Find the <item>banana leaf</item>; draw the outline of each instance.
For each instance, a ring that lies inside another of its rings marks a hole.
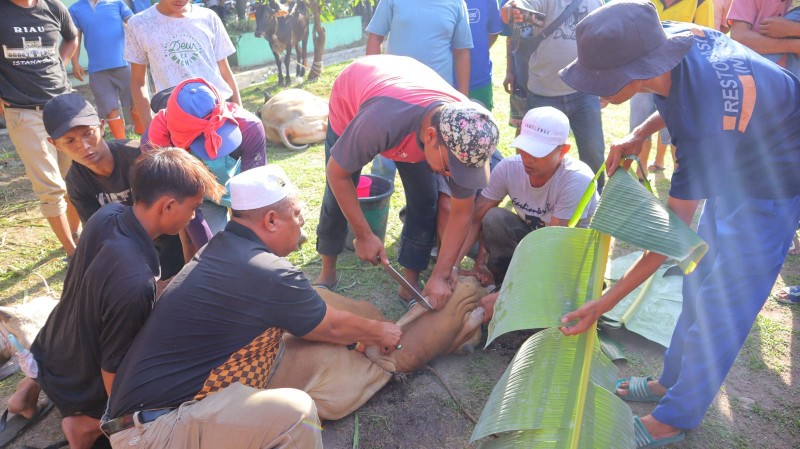
[[[472,434],[471,441],[476,441],[493,434],[499,434],[498,438],[484,441],[480,448],[621,448],[634,447],[632,415],[627,405],[612,393],[617,376],[617,369],[609,359],[603,355],[595,333],[591,331],[576,337],[566,337],[557,329],[547,329],[532,336],[524,343],[495,387]]]
[[[708,250],[707,244],[676,215],[667,208],[632,176],[624,170],[617,170],[607,183],[600,202],[589,227],[612,236],[640,248],[662,254],[677,260],[679,265],[687,274],[694,270],[698,262]]]
[[[561,317],[584,303],[599,296],[610,242],[609,236],[589,229],[558,227],[545,227],[529,234],[522,240],[515,251],[495,305],[494,316],[488,327],[487,347],[498,336],[516,330],[555,327],[560,326]]]

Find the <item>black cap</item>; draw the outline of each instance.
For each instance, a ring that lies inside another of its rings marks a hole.
[[[58,139],[71,129],[77,126],[90,126],[98,124],[100,120],[94,107],[88,102],[78,93],[66,93],[53,98],[46,103],[43,112],[43,122],[47,133],[53,139]]]

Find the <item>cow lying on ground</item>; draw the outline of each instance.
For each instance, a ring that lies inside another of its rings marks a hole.
[[[340,419],[358,409],[388,382],[394,374],[417,371],[437,357],[457,352],[470,353],[479,342],[484,309],[479,306],[479,300],[486,292],[473,277],[461,279],[451,298],[442,310],[430,312],[417,304],[398,321],[404,332],[401,342],[402,348],[389,355],[383,355],[377,347],[368,347],[365,353],[349,350],[344,346],[305,340],[286,335],[284,352],[268,383],[267,388],[296,388],[305,391],[315,400],[320,418],[326,420]],[[349,311],[374,319],[385,319],[377,309],[369,303],[356,301],[325,290],[318,291],[329,306]]]
[[[286,147],[293,150],[305,150],[309,144],[323,141],[326,137],[328,118],[328,102],[302,89],[287,89],[271,97],[265,95],[265,103],[260,110],[260,115],[269,141],[276,143],[281,143]]]
[[[8,361],[16,351],[6,337],[12,332],[23,347],[29,348],[55,306],[59,301],[49,296],[34,297],[28,301],[12,306],[0,306],[0,365]]]
[[[304,0],[295,0],[288,6],[279,4],[274,0],[270,0],[265,3],[259,3],[255,8],[256,24],[255,37],[263,37],[268,41],[274,56],[278,72],[278,85],[290,85],[289,68],[292,48],[294,48],[297,56],[296,73],[297,78],[305,76],[305,68],[307,64],[307,44],[309,31],[308,22],[308,7]],[[280,54],[286,50],[286,55],[284,61],[286,73],[286,78],[283,77],[280,58]]]

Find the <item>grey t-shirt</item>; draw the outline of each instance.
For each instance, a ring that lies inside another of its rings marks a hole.
[[[0,55],[0,98],[13,105],[23,106],[42,105],[52,98],[70,91],[71,87],[59,54],[60,39],[71,40],[76,38],[77,32],[66,7],[59,0],[40,0],[32,8],[23,8],[7,0],[2,0],[0,4],[0,43],[3,47],[3,51]]]
[[[532,187],[520,156],[515,155],[502,160],[491,173],[489,185],[480,194],[491,201],[502,201],[506,196],[510,197],[516,213],[531,226],[536,229],[548,224],[553,217],[566,220],[570,219],[593,176],[591,169],[583,162],[568,156],[564,157],[559,167],[550,179],[541,187]],[[597,205],[598,197],[596,192],[582,215],[578,227],[587,227]]]
[[[592,11],[603,5],[602,0],[578,0],[582,2],[571,16],[570,16],[543,41],[529,59],[529,68],[527,89],[535,94],[545,96],[557,96],[571,94],[576,91],[564,83],[558,75],[558,71],[572,62],[577,56],[577,48],[575,30],[577,23],[585,17]],[[523,6],[546,14],[545,24],[542,28],[534,27],[534,33],[538,34],[551,23],[559,17],[572,0],[522,0]]]

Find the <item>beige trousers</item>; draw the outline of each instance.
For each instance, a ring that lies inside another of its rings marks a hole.
[[[48,134],[45,130],[42,118],[42,111],[13,108],[4,108],[6,123],[9,135],[18,155],[25,166],[26,174],[32,185],[32,189],[39,199],[41,212],[43,216],[48,218],[60,216],[66,212],[66,189],[64,179],[72,161],[47,141]]]
[[[146,424],[113,434],[110,438],[113,449],[220,449],[224,448],[237,449],[287,448],[307,449],[322,448],[321,428],[314,401],[303,391],[292,389],[260,390],[235,383],[200,401],[186,402],[177,409]]]

